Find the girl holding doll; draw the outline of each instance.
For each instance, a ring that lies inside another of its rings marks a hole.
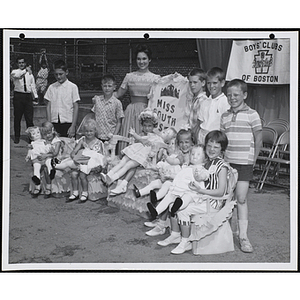
[[[167,143],[176,136],[176,130],[173,128],[169,128],[164,130],[160,132],[154,132],[155,127],[157,127],[158,123],[158,117],[155,111],[148,108],[146,108],[140,115],[139,117],[145,136],[138,135],[132,128],[129,133],[134,137],[137,142],[123,149],[122,152],[124,155],[119,163],[110,170],[107,174],[101,173],[101,178],[107,185],[111,185],[115,181],[119,179],[129,171],[136,168],[136,167],[141,166],[144,168],[148,168],[153,166],[153,160],[156,161],[156,157],[158,152],[160,148],[166,148],[168,147]]]
[[[101,169],[106,166],[106,160],[104,154],[104,143],[97,138],[97,122],[93,119],[89,119],[83,124],[83,129],[84,135],[78,140],[74,150],[70,153],[70,157],[65,159],[56,165],[55,168],[60,170],[64,170],[68,168],[72,170],[71,174],[72,192],[71,196],[68,198],[67,202],[71,202],[79,198],[79,187],[78,176],[81,182],[82,191],[79,203],[85,203],[88,199],[88,185],[87,176],[93,169],[101,167]]]

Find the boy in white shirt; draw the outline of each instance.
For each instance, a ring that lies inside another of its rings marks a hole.
[[[55,130],[60,136],[65,137],[74,137],[76,132],[76,126],[78,115],[78,101],[80,101],[79,91],[77,85],[71,82],[67,79],[68,71],[67,67],[64,61],[60,60],[54,63],[54,74],[57,81],[49,86],[46,93],[44,97],[46,104],[47,120],[51,122],[54,126]]]
[[[21,122],[22,116],[24,115],[26,123],[27,128],[33,126],[33,96],[36,101],[38,97],[36,89],[34,77],[32,74],[31,66],[27,66],[26,61],[24,57],[18,57],[17,59],[18,69],[13,70],[11,73],[11,78],[13,82],[14,88],[13,104],[14,110],[14,128],[15,138],[14,143],[18,144],[20,140]]]
[[[208,90],[210,94],[209,98],[202,102],[201,107],[199,114],[200,126],[200,130],[198,138],[198,144],[204,144],[204,140],[207,133],[214,130],[220,130],[220,123],[221,115],[231,107],[228,103],[226,95],[221,91],[225,84],[225,75],[224,71],[220,68],[214,67],[207,72],[207,77],[206,81]]]

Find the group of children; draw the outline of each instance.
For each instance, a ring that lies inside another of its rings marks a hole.
[[[87,120],[84,125],[83,136],[77,141],[76,146],[68,158],[60,161],[59,156],[61,149],[60,136],[74,137],[78,113],[79,96],[77,87],[67,79],[68,71],[63,61],[55,64],[54,72],[57,82],[49,86],[44,98],[47,104],[47,121],[41,128],[43,143],[52,145],[47,153],[31,156],[35,170],[32,179],[36,185],[33,195],[39,195],[40,189],[39,167],[35,167],[35,163],[46,164],[48,169],[46,177],[47,187],[46,196],[50,195],[51,181],[55,175],[55,170],[71,169],[72,191],[67,203],[79,199],[80,204],[88,200],[87,174],[96,167],[99,172],[102,180],[108,187],[114,182],[129,181],[137,167],[153,168],[158,171],[160,177],[141,189],[134,185],[134,194],[138,198],[149,194],[148,210],[153,220],[144,224],[153,228],[145,234],[152,236],[164,234],[168,220],[170,218],[171,230],[170,236],[157,244],[164,246],[171,244],[179,244],[171,253],[180,254],[191,249],[190,234],[190,219],[192,215],[206,212],[204,200],[208,199],[212,210],[218,211],[224,206],[224,201],[213,199],[224,195],[226,189],[227,167],[225,161],[238,170],[239,178],[236,189],[240,245],[243,252],[252,252],[253,248],[247,236],[248,220],[247,194],[255,162],[262,142],[261,123],[258,113],[246,105],[244,101],[247,97],[247,84],[241,80],[237,79],[227,83],[227,98],[222,90],[225,85],[225,73],[219,68],[213,68],[207,72],[197,68],[191,71],[188,76],[190,88],[194,96],[190,109],[189,124],[177,132],[173,127],[160,131],[156,130],[158,119],[156,112],[146,108],[139,116],[143,133],[137,133],[133,127],[129,132],[136,142],[121,150],[122,159],[108,171],[104,144],[114,135],[119,133],[124,115],[121,102],[115,96],[116,81],[112,75],[105,75],[102,79],[103,95],[93,97],[95,119]],[[78,184],[80,178],[82,191],[80,196]],[[124,186],[118,191],[124,193],[128,187]],[[210,95],[206,97],[206,86]]]

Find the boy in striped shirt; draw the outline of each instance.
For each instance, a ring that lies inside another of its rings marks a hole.
[[[237,207],[238,211],[239,237],[240,244],[242,252],[253,252],[253,248],[247,236],[248,222],[248,212],[247,197],[250,181],[253,177],[253,169],[262,144],[262,127],[260,117],[256,111],[252,109],[244,102],[247,97],[247,84],[243,81],[239,79],[234,79],[227,84],[227,96],[230,109],[221,115],[221,131],[225,132],[228,138],[229,143],[225,153],[225,161],[229,162],[233,168],[237,169],[238,173],[238,182],[236,188]]]

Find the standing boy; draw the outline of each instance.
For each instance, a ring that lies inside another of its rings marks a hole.
[[[111,134],[115,135],[119,134],[122,123],[122,119],[124,118],[124,114],[122,105],[121,101],[116,98],[113,94],[116,87],[116,81],[113,75],[104,75],[101,81],[103,95],[98,96],[94,96],[92,100],[94,104],[92,110],[95,114],[95,118],[98,125],[98,138],[104,142],[109,140]]]
[[[66,137],[74,137],[76,132],[76,126],[78,115],[78,101],[80,101],[80,98],[77,85],[71,82],[67,79],[68,71],[67,67],[64,61],[60,60],[54,63],[54,74],[57,81],[49,86],[45,95],[44,98],[46,100],[46,104],[47,120],[53,123],[55,129],[61,136]]]
[[[14,110],[14,130],[15,136],[14,143],[18,144],[20,140],[21,122],[22,116],[24,115],[27,127],[33,126],[33,96],[36,101],[38,97],[36,89],[34,77],[33,78],[31,67],[27,65],[24,57],[18,57],[17,59],[18,69],[13,70],[11,73],[11,78],[13,82],[14,88],[13,104]]]
[[[207,99],[206,93],[205,92],[206,78],[206,74],[202,69],[198,68],[194,68],[188,75],[189,83],[190,88],[193,94],[193,98],[190,111],[189,122],[192,131],[197,142],[198,144],[198,137],[200,129],[200,122],[199,118],[200,108],[202,102]]]
[[[221,91],[225,84],[225,75],[224,71],[220,68],[214,67],[207,72],[207,87],[210,94],[209,98],[202,103],[199,115],[200,125],[200,130],[199,134],[198,143],[204,144],[205,137],[208,132],[215,130],[220,130],[220,123],[221,115],[229,109],[229,106],[226,95]]]
[[[239,232],[239,240],[242,252],[253,252],[253,248],[247,236],[248,222],[248,212],[247,197],[250,181],[253,177],[253,166],[254,166],[262,144],[262,127],[260,117],[257,112],[249,107],[244,101],[247,97],[247,84],[238,78],[229,82],[227,86],[227,93],[228,101],[231,106],[229,110],[222,115],[221,120],[221,130],[225,132],[228,138],[229,143],[225,153],[225,160],[229,162],[238,172],[238,180],[235,193],[237,200],[237,205]]]

